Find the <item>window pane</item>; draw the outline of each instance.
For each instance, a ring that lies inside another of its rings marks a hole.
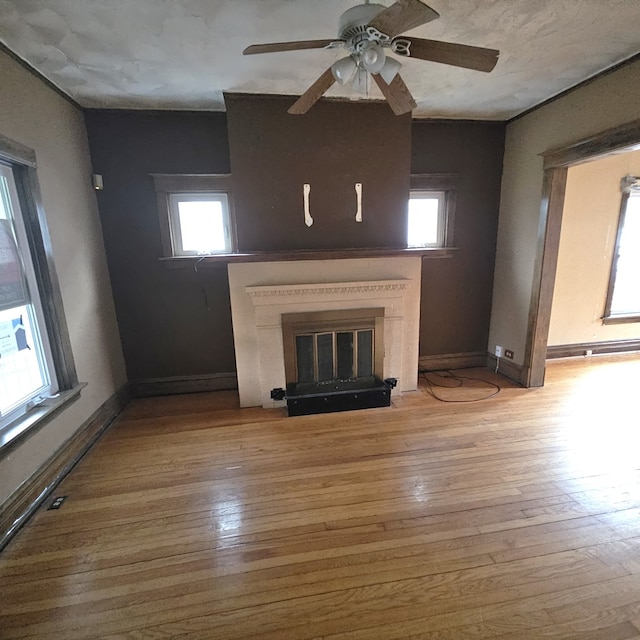
[[[23,411],[28,402],[39,395],[49,395],[55,382],[55,374],[49,367],[50,360],[45,355],[45,345],[44,322],[33,268],[31,263],[26,232],[17,195],[12,167],[0,163],[0,426],[7,424],[17,416],[16,412]]]
[[[337,363],[337,379],[342,380],[353,378],[353,356],[354,334],[353,330],[348,332],[337,332],[336,337]]]
[[[440,209],[442,198],[436,195],[432,197],[426,196],[414,196],[410,197],[408,210],[408,241],[407,243],[409,247],[421,247],[439,244],[439,231]]]
[[[318,382],[330,381],[334,379],[333,345],[333,333],[328,333],[324,334],[318,334],[316,337],[317,343],[318,365]]]
[[[223,252],[227,249],[224,219],[223,204],[220,200],[204,201],[190,201],[186,200],[178,203],[179,222],[182,240],[182,250],[186,252],[208,253],[213,252]]]
[[[634,314],[640,312],[640,194],[632,193],[627,201],[623,227],[618,248],[618,256],[615,281],[611,305],[611,314]]]
[[[296,340],[297,383],[310,383],[315,382],[314,351],[314,335],[297,335]]]
[[[0,414],[4,415],[39,392],[44,391],[49,382],[37,338],[34,334],[35,323],[33,310],[31,304],[6,310],[0,312]]]
[[[373,330],[361,330],[357,332],[357,363],[358,369],[357,373],[358,377],[368,377],[373,375]]]
[[[10,204],[7,199],[9,194],[7,181],[5,177],[0,175],[0,310],[13,308],[29,302],[26,280],[16,240],[16,236],[13,221],[10,216],[11,211]]]

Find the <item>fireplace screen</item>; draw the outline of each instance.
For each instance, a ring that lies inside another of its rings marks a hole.
[[[376,376],[381,377],[384,349],[382,341],[383,331],[384,309],[376,308],[288,314],[282,316],[286,379],[287,384],[319,384],[341,381],[349,381]]]
[[[363,329],[359,330],[321,332],[295,335],[297,379],[298,383],[319,383],[337,380],[347,380],[372,376],[374,372],[373,367],[374,329]]]

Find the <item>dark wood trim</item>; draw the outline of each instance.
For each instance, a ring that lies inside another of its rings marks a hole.
[[[232,192],[232,179],[231,174],[150,174],[154,182],[154,187],[156,191],[175,193],[186,192],[208,192],[212,191],[230,193]]]
[[[559,250],[561,225],[567,176],[567,169],[563,167],[545,170],[538,235],[538,244],[529,314],[525,353],[523,367],[527,374],[524,384],[528,387],[536,387],[543,386],[547,343]]]
[[[601,71],[590,77],[566,89],[527,109],[507,120],[505,124],[510,124],[525,116],[530,114],[547,105],[552,103],[576,90],[588,85],[604,77],[640,60],[640,52]]]
[[[379,248],[365,248],[326,250],[300,250],[223,254],[203,256],[183,256],[166,258],[160,258],[168,268],[198,268],[224,263],[264,262],[279,261],[316,260],[331,260],[380,257],[407,257],[418,256],[424,258],[451,258],[456,250],[455,246],[445,248],[401,248],[397,249]]]
[[[78,381],[71,343],[65,316],[62,297],[53,256],[53,250],[50,238],[36,170],[28,166],[14,165],[14,174],[30,248],[46,322],[46,328],[53,356],[58,383],[60,390],[69,390],[78,385]]]
[[[495,371],[497,366],[497,372],[523,386],[529,386],[526,384],[527,376],[527,370],[524,366],[519,365],[508,359],[502,358],[498,359],[494,354],[487,353],[485,357],[485,366]]]
[[[5,457],[44,427],[48,423],[54,419],[72,403],[76,401],[80,396],[82,389],[86,387],[86,383],[81,383],[72,389],[58,392],[55,397],[49,398],[37,406],[27,411],[0,431],[0,459]]]
[[[420,371],[436,371],[454,369],[459,369],[485,366],[486,362],[486,356],[485,352],[464,352],[466,353],[444,354],[424,356],[419,356],[418,364]]]
[[[29,63],[14,52],[8,47],[0,41],[0,52],[4,53],[20,65],[26,70],[45,84],[46,86],[79,110],[82,110],[82,106],[77,102],[68,94],[50,80]]]
[[[42,504],[55,488],[99,439],[108,428],[127,403],[129,398],[128,388],[126,385],[100,406],[79,428],[73,436],[68,440],[5,501],[0,508],[0,550],[6,546],[13,537]]]
[[[606,316],[602,318],[603,325],[610,325],[625,324],[640,323],[640,314],[634,314],[632,315],[618,315]]]
[[[149,174],[153,178],[161,235],[161,239],[164,258],[186,257],[196,258],[199,262],[202,256],[174,256],[174,238],[171,227],[171,209],[170,198],[171,194],[180,193],[217,192],[226,194],[227,198],[228,222],[230,229],[230,242],[233,250],[237,249],[237,236],[233,198],[233,186],[231,174]],[[225,256],[231,255],[228,253],[222,253],[216,255]]]
[[[568,167],[589,160],[638,148],[640,141],[640,118],[633,121],[604,131],[588,138],[579,141],[571,145],[545,151],[543,155],[545,169],[560,167]]]
[[[1,134],[0,135],[0,159],[4,159],[12,163],[16,163],[36,168],[36,155],[34,151],[28,147]]]
[[[570,357],[574,357],[594,355],[624,353],[640,351],[640,339],[625,340],[593,342],[558,345],[549,346],[547,349],[547,358],[552,359]]]
[[[443,248],[452,248],[454,245],[454,236],[457,190],[459,183],[459,174],[455,173],[414,174],[410,175],[410,190],[443,191],[445,195],[444,210],[444,229],[442,230]]]
[[[455,173],[412,173],[410,177],[410,190],[435,190],[444,191],[457,189],[459,185],[459,174]]]
[[[544,373],[547,349],[547,342],[556,269],[558,256],[560,228],[562,220],[567,171],[569,167],[602,156],[634,149],[640,146],[640,120],[635,120],[629,123],[610,129],[562,148],[551,149],[543,154],[545,167],[541,205],[538,241],[523,367],[524,375],[523,384],[528,387],[542,386],[544,382]]]
[[[129,383],[131,397],[146,397],[192,393],[226,390],[233,390],[238,388],[236,372],[226,372],[206,375],[182,376],[135,380]]]

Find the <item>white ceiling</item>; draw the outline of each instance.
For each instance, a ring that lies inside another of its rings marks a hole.
[[[0,41],[84,107],[224,110],[223,91],[300,95],[334,60],[345,55],[342,50],[319,50],[245,56],[241,52],[248,44],[335,37],[339,15],[360,0],[0,0]],[[402,76],[418,103],[413,116],[505,120],[521,112],[640,51],[640,0],[432,0],[428,2],[442,17],[409,33],[414,36],[498,49],[502,52],[495,70],[488,74],[417,60],[403,60]],[[351,97],[348,89],[335,85],[327,95]],[[374,86],[370,98],[381,98]],[[388,6],[392,0],[376,0]]]

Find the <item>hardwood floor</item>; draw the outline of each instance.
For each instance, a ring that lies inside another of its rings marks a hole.
[[[280,410],[238,409],[236,393],[225,392],[135,400],[117,422],[55,492],[69,497],[59,511],[41,509],[0,556],[0,638],[125,639],[177,638],[330,640],[499,638],[504,639],[566,638],[620,640],[640,637],[640,430],[638,390],[640,355],[550,362],[545,388],[524,390],[500,378],[503,389],[497,397],[473,403],[440,403],[422,389],[395,400],[392,408],[287,419]],[[451,399],[468,399],[488,394],[490,389],[437,389]],[[497,381],[494,372],[474,371],[474,375]]]

